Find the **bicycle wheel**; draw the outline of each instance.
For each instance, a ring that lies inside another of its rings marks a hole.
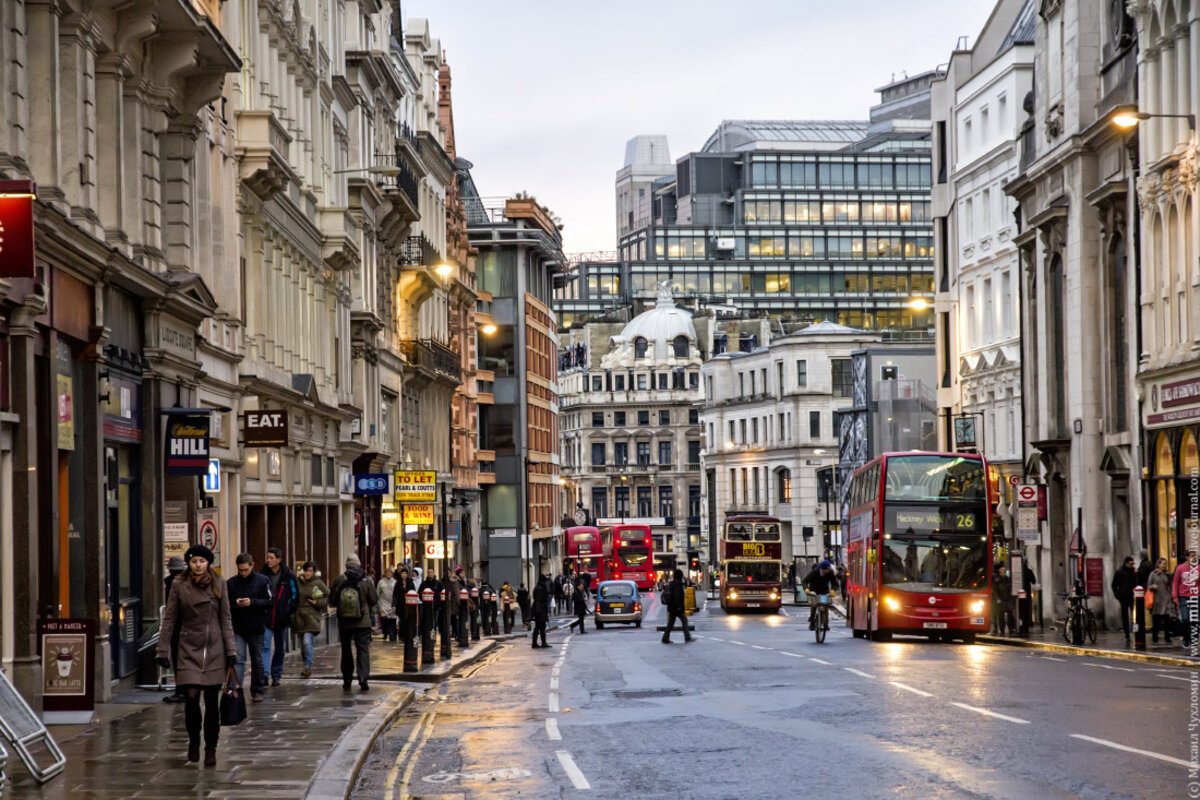
[[[1064,641],[1071,645],[1072,642],[1071,632],[1073,624],[1073,613],[1069,608],[1067,617],[1063,625],[1062,630]]]
[[[1095,644],[1097,639],[1097,624],[1095,615],[1089,610],[1085,613],[1084,624],[1084,632],[1092,644]]]
[[[818,610],[818,615],[815,624],[815,633],[817,643],[823,643],[828,629],[828,613],[826,608],[822,606]]]

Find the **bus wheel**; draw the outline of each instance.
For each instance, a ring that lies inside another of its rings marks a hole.
[[[891,640],[892,636],[890,632],[876,630],[869,632],[870,640],[878,642],[886,642]]]

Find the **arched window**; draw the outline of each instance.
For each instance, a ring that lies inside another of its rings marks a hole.
[[[645,358],[647,353],[647,340],[643,337],[638,336],[634,340],[634,344],[635,358],[640,359]]]
[[[1177,556],[1184,554],[1176,552],[1176,528],[1177,530],[1174,457],[1169,436],[1164,432],[1158,434],[1155,447],[1155,463],[1157,512],[1157,556],[1168,558],[1171,566],[1175,565]]]
[[[689,355],[689,341],[685,335],[680,335],[674,338],[673,342],[674,358],[687,358]]]
[[[786,469],[780,469],[776,471],[777,479],[777,495],[779,503],[791,503],[791,481],[790,470]]]

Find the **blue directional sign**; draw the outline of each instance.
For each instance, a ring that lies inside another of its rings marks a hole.
[[[211,494],[219,494],[221,491],[221,471],[219,458],[210,458],[208,462],[208,469],[203,479],[203,487],[205,492]]]
[[[382,495],[387,494],[389,485],[389,475],[385,473],[364,473],[354,475],[354,495]]]
[[[447,521],[447,541],[458,541],[460,537],[460,529],[458,521]]]

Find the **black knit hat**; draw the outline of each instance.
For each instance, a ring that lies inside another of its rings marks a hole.
[[[215,556],[212,550],[201,544],[197,544],[190,547],[185,553],[184,560],[188,563],[195,556],[199,556],[205,558],[211,566],[215,560]]]

